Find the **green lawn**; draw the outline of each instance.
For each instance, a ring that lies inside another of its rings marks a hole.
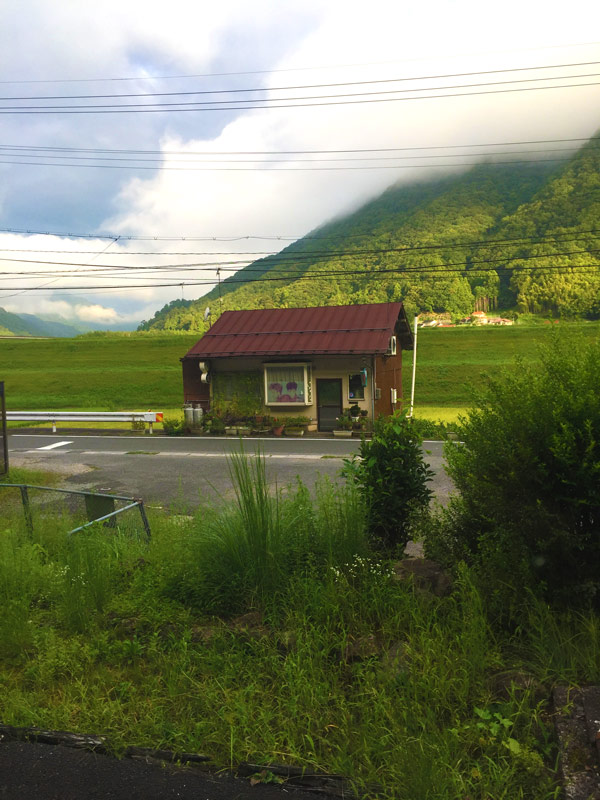
[[[8,410],[56,410],[64,409],[97,410],[159,410],[181,407],[183,396],[180,359],[197,340],[197,335],[186,335],[108,337],[36,340],[3,340],[0,344],[0,379],[4,380]]]
[[[483,383],[485,373],[492,375],[503,368],[512,367],[519,356],[528,361],[536,358],[538,346],[548,339],[551,329],[577,331],[587,338],[597,338],[600,334],[600,322],[586,322],[544,326],[476,328],[465,327],[418,330],[417,370],[415,393],[415,416],[451,422],[469,406],[472,390]],[[407,405],[410,399],[412,368],[412,352],[405,352],[403,360],[403,394]]]
[[[183,397],[180,359],[197,340],[197,334],[87,336],[71,339],[27,340],[1,340],[0,345],[0,379],[6,383],[7,408],[17,410],[31,409],[130,410],[154,409],[172,413],[182,407]],[[514,363],[515,357],[535,358],[537,346],[548,336],[550,328],[577,329],[585,336],[596,337],[600,335],[600,322],[529,327],[424,329],[419,331],[415,410],[416,415],[451,422],[469,405],[471,389],[481,383],[483,373],[492,373]],[[404,398],[409,402],[413,353],[407,351],[404,355]]]

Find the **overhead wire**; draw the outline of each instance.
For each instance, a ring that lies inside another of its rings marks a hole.
[[[293,264],[338,258],[374,257],[392,253],[397,254],[420,250],[422,248],[389,247],[372,250],[332,251],[319,253],[303,252],[283,258],[278,258],[279,253],[269,257],[270,268],[280,266],[287,263]],[[169,268],[179,270],[186,268],[193,268],[206,267],[210,269],[222,269],[226,266],[256,263],[248,259],[221,261],[216,264],[213,258],[210,262],[202,262],[138,266],[118,265],[95,265],[95,267],[112,270],[131,269],[165,269]],[[42,264],[50,266],[72,266],[81,267],[90,266],[86,263],[69,261],[47,261],[35,259],[25,259],[0,256],[0,261],[7,261],[13,263],[23,263]],[[453,249],[453,244],[439,245],[439,249]],[[574,239],[563,239],[556,243],[583,240],[578,237]],[[544,240],[540,242],[529,242],[533,244],[547,244],[550,240]],[[471,242],[471,246],[487,246],[486,241],[478,245]],[[266,265],[256,269],[265,270]],[[236,266],[235,272],[241,267]],[[520,238],[517,242],[524,242]],[[511,240],[505,240],[504,244]]]
[[[258,101],[249,100],[221,101],[203,101],[199,103],[174,103],[66,106],[0,106],[0,114],[6,115],[35,114],[88,114],[153,113],[201,111],[239,111],[273,109],[319,107],[406,101],[474,96],[493,94],[586,87],[600,85],[598,81],[593,82],[564,84],[549,86],[536,86],[483,90],[472,92],[455,92],[442,94],[416,95],[397,97],[371,97],[370,95],[388,94],[387,92],[359,93],[340,95],[329,95],[315,96],[314,99],[326,99],[326,102],[287,102],[314,98],[309,97],[289,98],[265,98]],[[439,89],[458,88],[452,87],[422,87],[418,89],[397,90],[389,93],[425,91],[435,91]],[[466,84],[460,88],[499,85],[501,82],[484,84]],[[231,102],[243,103],[260,102],[268,105],[224,105]],[[526,81],[508,81],[502,83],[517,83],[547,80],[545,77]],[[363,99],[335,100],[340,97],[360,97]],[[562,76],[553,80],[568,79],[572,76]]]
[[[482,157],[522,155],[543,155],[547,153],[565,153],[566,159],[580,148],[576,144],[570,147],[529,150],[513,150],[443,154],[434,154],[399,156],[370,156],[331,158],[289,158],[261,160],[257,159],[212,159],[208,160],[184,159],[172,162],[176,164],[219,164],[224,163],[231,164],[250,163],[260,165],[251,169],[267,169],[267,164],[292,163],[310,164],[317,163],[390,161],[395,160],[410,161],[472,157]],[[122,168],[138,169],[137,162],[145,163],[150,162],[159,166],[150,168],[172,169],[172,167],[164,167],[165,158],[154,159],[141,157],[127,158],[116,156],[107,157],[103,156],[50,155],[45,151],[42,156],[37,153],[29,154],[18,150],[18,155],[23,158],[45,158],[63,162],[67,160],[74,161],[126,162],[131,165]],[[59,163],[51,166],[104,166],[99,164]],[[392,168],[418,166],[410,164],[387,164],[380,168]],[[0,158],[11,155],[16,151],[2,152],[4,148],[0,145]],[[563,160],[560,158],[552,159],[529,159],[525,161],[533,163],[539,160]],[[457,164],[448,164],[448,166],[464,166],[465,162]],[[0,163],[36,163],[34,162],[4,162]],[[493,161],[489,163],[513,163]],[[202,166],[199,170],[209,169]],[[192,170],[190,166],[184,170]],[[589,149],[599,149],[595,146]],[[432,166],[444,166],[445,164]]]
[[[446,268],[441,264],[439,267],[405,268],[391,268],[382,270],[370,271],[363,270],[331,273],[325,272],[300,276],[297,280],[311,280],[334,277],[338,275],[350,276],[355,275],[366,277],[375,277],[382,274],[389,274],[393,273],[407,275],[414,274],[438,276],[444,274],[455,274],[460,275],[465,270],[452,268]],[[113,289],[121,290],[147,288],[178,288],[182,286],[200,286],[204,285],[215,286],[216,280],[179,281],[167,283],[129,284],[122,284],[111,286],[91,286],[87,285],[62,287],[58,293],[77,290],[91,291]],[[524,268],[538,272],[552,272],[572,270],[591,270],[598,271],[600,264],[583,264],[579,265],[565,265],[530,267]],[[260,282],[276,282],[289,280],[289,276],[271,276],[259,278],[239,279],[233,277],[225,282],[231,284],[241,283],[248,284]],[[472,271],[476,273],[486,272],[515,273],[520,270],[510,267],[484,267]],[[3,291],[11,291],[18,289],[18,293],[29,291],[37,291],[36,287],[25,288],[21,287],[4,287]]]
[[[146,155],[225,156],[256,155],[260,156],[271,155],[346,154],[367,153],[442,150],[462,149],[482,147],[508,147],[525,145],[599,141],[600,136],[581,137],[493,142],[483,142],[460,144],[373,148],[288,150],[254,151],[185,151],[99,148],[86,148],[72,147],[0,144],[0,150],[28,150],[102,153],[137,154]]]
[[[143,75],[131,77],[41,79],[1,80],[0,84],[36,84],[59,83],[137,82],[141,81],[172,80],[250,75],[338,69],[377,66],[426,61],[431,59],[430,55],[418,58],[372,62],[367,62],[294,67],[221,72],[187,74],[183,75],[165,75],[159,76]],[[486,50],[484,55],[524,52],[594,46],[600,42],[585,42],[579,43],[540,46],[531,48],[514,48],[494,51]],[[458,55],[452,54],[444,56],[444,60],[482,55],[477,53],[462,53]]]
[[[546,65],[538,65],[526,67],[515,67],[491,70],[484,70],[456,73],[437,74],[421,76],[407,76],[396,78],[386,78],[313,84],[222,89],[169,92],[155,92],[112,94],[74,95],[52,95],[0,96],[0,101],[19,100],[92,99],[98,99],[202,95],[252,93],[270,91],[290,91],[301,89],[327,88],[382,84],[451,78],[470,77],[478,75],[488,75],[526,72],[553,69],[564,69],[582,66],[600,65],[600,61],[584,61]],[[590,77],[590,75],[575,75],[573,76],[559,76],[525,79],[521,81],[508,81],[507,83],[543,80],[551,80],[568,77]],[[492,82],[488,84],[473,84],[474,86],[483,85],[494,85],[498,82]],[[436,89],[441,87],[432,87]]]

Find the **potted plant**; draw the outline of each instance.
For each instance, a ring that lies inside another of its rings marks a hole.
[[[352,432],[353,420],[349,413],[346,411],[337,418],[337,428],[332,431],[335,438],[352,438]]]
[[[355,403],[348,409],[348,411],[353,421],[356,422],[359,420],[361,410],[360,409],[359,404]]]
[[[276,436],[281,436],[285,427],[285,423],[281,421],[274,417],[273,419],[272,433]]]
[[[297,416],[293,417],[286,418],[285,436],[295,436],[297,437],[302,436],[307,432],[309,424],[311,423],[311,418],[306,416]]]

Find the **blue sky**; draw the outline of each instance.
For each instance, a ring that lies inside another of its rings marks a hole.
[[[223,152],[411,147],[590,136],[600,127],[599,86],[411,101],[285,109],[133,114],[61,114],[0,115],[0,145],[147,150],[163,152],[163,168],[144,170],[76,167],[59,160],[60,166],[0,163],[0,228],[151,237],[144,243],[121,240],[99,255],[108,242],[102,239],[0,233],[0,256],[11,257],[9,250],[81,250],[83,255],[11,254],[15,258],[70,261],[78,271],[57,278],[55,266],[1,261],[0,304],[9,310],[56,315],[88,324],[132,325],[183,292],[180,288],[141,287],[115,291],[65,290],[67,286],[143,282],[140,278],[93,277],[79,263],[126,265],[190,262],[190,256],[159,255],[177,248],[154,237],[229,237],[253,234],[299,236],[331,217],[353,207],[395,181],[422,178],[429,170],[282,171],[273,167],[297,168],[298,161],[267,166],[261,155],[248,171],[202,171],[198,151],[223,161]],[[597,3],[506,3],[501,7],[461,0],[418,5],[393,2],[230,2],[104,2],[100,4],[23,0],[0,8],[3,47],[0,53],[1,97],[26,97],[218,90],[265,87],[265,97],[283,96],[274,87],[406,78],[406,89],[490,80],[489,76],[416,81],[424,76],[600,61],[600,44],[591,42],[600,14]],[[556,69],[561,81],[595,83],[596,65]],[[357,90],[352,88],[287,90],[286,97]],[[0,161],[50,161],[47,154],[30,157],[2,151]],[[171,152],[189,155],[194,171],[181,170]],[[176,249],[223,251],[223,243],[180,246]],[[191,285],[182,290],[188,300],[204,291]],[[251,250],[247,242],[226,246],[231,251]],[[519,79],[525,73],[503,73],[502,80]],[[168,275],[173,283],[191,275]],[[45,102],[14,100],[18,106]],[[568,81],[566,75],[591,75]]]

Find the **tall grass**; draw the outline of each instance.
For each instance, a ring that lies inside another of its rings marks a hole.
[[[213,613],[235,613],[253,608],[265,608],[271,599],[284,592],[294,575],[307,574],[314,569],[326,570],[329,565],[341,563],[368,550],[365,528],[365,512],[358,494],[350,487],[337,487],[323,480],[316,488],[317,500],[313,503],[307,488],[300,482],[285,493],[281,490],[272,491],[267,480],[264,457],[250,458],[242,452],[230,458],[230,468],[235,490],[236,502],[217,513],[204,509],[197,513],[193,524],[172,545],[177,554],[172,553],[164,572],[164,591],[169,596],[201,610]]]
[[[364,511],[354,491],[322,483],[313,498],[302,484],[274,493],[268,491],[262,461],[239,458],[231,464],[237,487],[236,501],[222,511],[206,508],[194,516],[153,515],[150,544],[100,526],[82,536],[66,537],[69,520],[48,518],[32,539],[16,518],[4,517],[0,530],[0,670],[2,723],[106,733],[116,749],[131,744],[209,753],[216,767],[245,761],[291,763],[348,776],[364,796],[399,797],[442,800],[468,797],[543,800],[558,796],[554,753],[544,700],[554,680],[598,680],[600,624],[594,615],[558,616],[534,600],[509,634],[493,628],[483,597],[470,571],[460,568],[451,596],[440,598],[395,579],[390,564],[369,553],[364,536]],[[498,688],[497,675],[511,670],[523,670],[537,679],[538,689]]]

